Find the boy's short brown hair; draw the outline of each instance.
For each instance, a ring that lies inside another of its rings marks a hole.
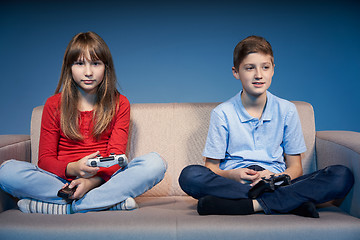
[[[269,55],[272,57],[272,63],[274,63],[274,60],[272,48],[270,44],[265,38],[258,36],[249,36],[241,41],[237,44],[234,50],[233,57],[234,66],[237,71],[241,63],[248,54],[255,53],[260,53],[264,54]]]

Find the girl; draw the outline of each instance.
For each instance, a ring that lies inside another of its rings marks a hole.
[[[130,117],[130,104],[126,97],[120,94],[116,88],[116,78],[111,53],[103,39],[93,32],[76,34],[69,43],[65,52],[60,79],[55,94],[46,101],[43,111],[39,148],[39,158],[38,167],[27,162],[12,160],[7,161],[0,166],[0,185],[3,190],[20,199],[18,205],[21,211],[29,213],[64,214],[102,210],[126,210],[138,208],[133,198],[143,193],[161,181],[166,171],[166,165],[160,156],[156,153],[152,153],[133,159],[123,170],[117,165],[107,168],[91,167],[86,165],[87,160],[99,154],[108,157],[110,153],[124,154],[126,150]],[[58,190],[67,186],[76,191],[70,198],[75,201],[69,202],[57,196]]]

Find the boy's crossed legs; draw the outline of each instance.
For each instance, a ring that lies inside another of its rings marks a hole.
[[[315,205],[343,197],[348,193],[353,185],[354,179],[350,170],[344,166],[338,165],[328,167],[310,174],[305,175],[293,180],[291,185],[278,188],[273,192],[268,192],[261,195],[255,200],[248,199],[248,192],[251,188],[249,184],[243,184],[230,179],[225,178],[216,174],[206,167],[198,165],[193,165],[184,168],[179,178],[180,185],[187,194],[199,200],[198,207],[198,211],[200,215],[215,214],[224,214],[228,215],[239,214],[251,214],[257,211],[263,211],[267,214],[276,213],[291,213],[304,216],[313,217],[318,217]]]

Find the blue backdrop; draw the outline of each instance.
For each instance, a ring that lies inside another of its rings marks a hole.
[[[233,49],[240,40],[253,34],[265,37],[273,46],[276,67],[272,85],[270,90],[273,94],[291,100],[308,101],[314,106],[317,130],[343,130],[360,131],[359,121],[360,113],[358,90],[360,86],[360,4],[356,1],[257,1],[134,1],[130,3],[105,1],[15,1],[6,3],[2,1],[0,8],[1,37],[0,42],[0,78],[1,84],[0,107],[0,134],[29,134],[31,112],[34,107],[44,104],[47,98],[54,93],[59,78],[63,55],[68,42],[78,32],[95,31],[106,41],[109,46],[113,56],[121,92],[128,97],[131,103],[194,102],[220,102],[229,99],[241,89],[241,83],[233,78],[231,71]]]

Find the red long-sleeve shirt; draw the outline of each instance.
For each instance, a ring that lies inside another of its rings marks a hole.
[[[130,117],[130,104],[126,96],[120,95],[119,100],[119,106],[114,117],[107,130],[100,136],[99,140],[95,139],[92,135],[93,120],[92,122],[93,111],[88,111],[80,112],[79,121],[79,125],[80,131],[83,136],[83,140],[79,141],[71,140],[65,136],[60,127],[60,111],[61,93],[48,98],[44,106],[41,125],[41,130],[39,148],[39,157],[38,166],[41,168],[69,181],[75,178],[66,176],[65,172],[68,163],[80,160],[82,158],[97,151],[104,157],[108,157],[110,153],[120,154],[124,154],[126,150]],[[113,173],[119,169],[118,164],[108,168],[100,168],[97,174],[106,181],[109,180]]]

